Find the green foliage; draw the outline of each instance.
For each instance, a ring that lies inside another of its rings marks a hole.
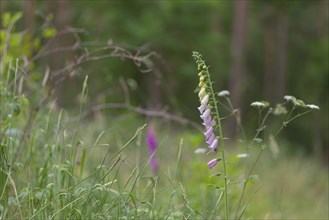
[[[122,111],[118,114],[98,114],[91,120],[83,120],[66,109],[58,111],[52,107],[53,96],[45,102],[47,74],[43,77],[40,68],[43,64],[31,62],[27,72],[22,60],[29,58],[41,48],[44,39],[55,37],[57,30],[51,27],[41,29],[40,37],[26,35],[24,31],[17,30],[15,25],[22,14],[3,13],[0,45],[2,53],[0,80],[0,218],[26,219],[186,219],[215,219],[224,217],[224,189],[223,172],[207,168],[205,159],[211,156],[194,154],[193,150],[204,146],[202,133],[159,120],[157,128],[160,144],[158,154],[160,165],[159,176],[150,176],[149,162],[144,145],[144,127],[145,119],[135,114]],[[197,83],[190,59],[190,49],[207,50],[208,62],[215,64],[210,67],[215,74],[216,87],[225,88],[229,66],[230,34],[223,34],[229,30],[232,19],[232,3],[228,1],[220,4],[213,1],[191,3],[162,1],[146,4],[140,1],[131,1],[130,5],[119,3],[108,3],[110,7],[99,4],[79,2],[79,7],[73,7],[72,18],[78,24],[82,24],[92,34],[81,38],[106,38],[120,39],[121,43],[140,45],[151,41],[153,48],[163,56],[165,64],[159,64],[152,59],[150,65],[158,66],[165,82],[162,88],[167,94],[168,103],[188,116],[194,117],[197,112],[195,97],[191,95]],[[252,120],[258,121],[256,133],[247,147],[246,142],[234,143],[228,141],[227,149],[228,197],[230,215],[249,218],[325,218],[328,212],[327,183],[327,171],[314,160],[303,157],[285,157],[285,148],[298,145],[277,141],[272,130],[281,130],[297,118],[317,107],[291,96],[287,102],[275,105],[262,101],[255,105],[259,118],[252,116]],[[291,43],[288,86],[293,94],[297,94],[305,100],[313,100],[317,103],[326,102],[328,40],[316,41],[313,32],[306,35],[298,35]],[[123,76],[130,79],[131,88],[135,88],[132,100],[139,104],[146,103],[143,76],[134,65],[125,65],[120,61],[109,60],[84,66],[84,71],[98,74],[103,80],[97,80],[96,74],[90,74],[79,87],[80,115],[90,102],[95,100],[95,92],[117,84],[117,79]],[[247,71],[257,73],[245,82],[254,82],[262,71],[262,57],[259,48],[261,27],[257,22],[264,3],[256,3],[260,8],[250,18],[256,29],[253,42],[249,42],[250,59]],[[312,5],[304,11],[305,2],[285,3],[281,2],[273,3],[278,10],[289,7],[287,12],[298,29],[313,27],[301,25],[305,19],[312,18]],[[309,131],[309,123],[306,119],[291,135],[303,141],[312,135],[301,135],[300,131]],[[265,123],[268,116],[278,116],[280,124],[274,124],[273,129]],[[121,99],[121,93],[116,91],[110,95],[102,94],[104,100]],[[215,16],[220,18],[220,31],[208,21]],[[251,91],[246,97],[247,104],[252,96],[262,100],[257,91]],[[315,84],[314,89],[306,89],[310,79]],[[236,116],[228,101],[229,114]],[[320,111],[327,112],[327,102]],[[223,100],[229,101],[229,95],[224,95]],[[328,117],[320,118],[324,124]],[[294,10],[296,5],[303,10]],[[302,64],[307,59],[307,68]],[[310,48],[308,42],[315,42]],[[97,19],[99,27],[93,22]]]
[[[181,2],[176,1],[170,2],[157,1],[149,4],[142,1],[134,1],[129,4],[121,3],[79,4],[81,12],[71,14],[75,17],[76,25],[86,27],[92,34],[88,38],[98,37],[105,40],[111,38],[116,42],[138,46],[147,43],[150,47],[161,55],[164,63],[154,62],[162,76],[161,80],[162,102],[173,109],[181,111],[187,118],[198,119],[197,113],[189,110],[197,106],[196,100],[190,95],[198,83],[193,75],[194,69],[188,58],[191,50],[196,50],[205,54],[207,62],[211,63],[210,70],[214,70],[213,75],[216,88],[228,89],[229,85],[228,78],[231,67],[231,60],[232,24],[234,20],[233,3],[229,1]],[[320,19],[321,8],[326,8],[321,1],[316,1],[312,4],[308,1],[252,1],[249,6],[245,59],[247,60],[245,67],[246,76],[243,80],[244,97],[242,106],[235,106],[235,108],[246,106],[254,99],[262,100],[266,98],[263,92],[265,57],[265,41],[264,31],[268,26],[267,20],[269,15],[273,23],[281,15],[286,16],[289,27],[287,47],[287,60],[285,87],[285,94],[294,94],[320,105],[323,110],[319,113],[324,118],[321,133],[324,143],[328,143],[327,135],[328,131],[326,113],[328,109],[326,98],[328,84],[328,21]],[[144,79],[148,77],[138,72],[133,65],[122,67],[121,63],[106,61],[101,64],[103,73],[102,78],[108,77],[109,72],[113,77],[111,83],[117,82],[117,78],[122,76],[136,80],[139,91],[131,95],[133,99],[137,99],[139,103],[147,103],[149,93],[145,88]],[[293,127],[296,132],[290,131],[283,136],[302,145],[307,149],[311,150],[311,140],[305,135],[301,138],[297,133],[308,132],[307,125],[312,121],[310,117],[298,123],[298,126]],[[253,120],[258,120],[253,116],[252,110],[246,109],[242,114],[242,121],[247,127],[247,131],[253,128],[253,124],[245,123],[247,118],[253,117]],[[105,87],[100,80],[93,82],[103,88]],[[89,68],[94,72],[96,67],[92,64]],[[95,20],[99,21],[97,25],[93,24]],[[103,71],[105,67],[110,71]]]
[[[146,82],[151,74],[159,77],[157,81],[161,91],[160,100],[163,105],[180,112],[188,118],[197,119],[197,113],[189,110],[197,106],[197,102],[190,94],[195,89],[197,82],[193,75],[194,69],[188,58],[191,50],[197,50],[206,54],[206,60],[213,65],[209,68],[215,70],[213,78],[218,88],[228,89],[229,85],[228,78],[231,68],[232,24],[234,20],[234,4],[230,1],[197,1],[193,2],[175,1],[157,1],[150,3],[139,1],[129,1],[128,5],[123,2],[70,2],[70,8],[71,26],[84,28],[87,34],[79,36],[83,41],[98,40],[102,42],[110,41],[115,43],[137,47],[145,45],[160,55],[160,59],[149,59],[156,71],[149,73],[141,73],[132,62],[125,62],[125,66],[120,60],[108,59],[85,64],[83,73],[95,76],[89,80],[96,87],[88,93],[96,101],[117,102],[121,90],[117,85],[120,78],[135,82],[135,90],[131,89],[131,101],[135,104],[147,105],[151,95]],[[298,95],[307,101],[311,100],[322,107],[319,114],[326,120],[321,120],[320,138],[324,146],[328,146],[328,118],[325,114],[328,110],[327,96],[328,80],[328,23],[325,9],[327,5],[326,1],[266,1],[251,1],[249,5],[247,24],[246,52],[244,56],[246,60],[245,70],[246,76],[243,80],[244,99],[242,105],[234,108],[246,106],[254,99],[261,100],[265,99],[263,82],[266,63],[265,33],[269,26],[275,24],[282,15],[286,19],[288,27],[286,51],[287,50],[285,86],[285,93]],[[309,131],[306,126],[313,119],[310,117],[299,123],[293,128],[299,132],[288,131],[283,137],[302,145],[308,152],[312,150],[312,140],[305,135],[301,137],[295,133],[305,133]],[[64,103],[70,108],[83,78],[65,85],[63,91],[68,94]],[[248,118],[257,121],[248,108],[242,111],[242,124]],[[31,53],[32,45],[40,45],[40,39],[31,45],[20,44],[19,49],[24,48],[24,54]],[[52,37],[56,32],[54,28],[42,29],[44,36]],[[17,16],[10,19],[8,13],[3,21],[7,25],[17,20]],[[37,10],[45,8],[48,4],[39,2],[35,6]],[[273,56],[270,60],[275,63],[276,56],[274,51]],[[247,123],[247,132],[254,126]],[[7,4],[15,8],[20,4]],[[107,92],[116,94],[112,96],[106,96]],[[6,38],[2,32],[1,39]],[[273,40],[278,36],[272,34]],[[10,63],[9,56],[5,62]],[[21,42],[13,39],[13,43]]]
[[[55,36],[56,34],[56,29],[52,27],[47,28],[43,29],[42,36],[46,38],[51,38]]]
[[[19,58],[21,59],[30,57],[40,46],[40,38],[35,38],[32,40],[31,36],[23,32],[25,31],[17,31],[15,27],[16,22],[22,17],[22,13],[18,12],[12,15],[7,12],[2,14],[2,26],[0,32],[0,48],[2,52],[0,69],[1,71],[1,78],[6,78],[6,73],[11,70],[8,69],[11,63],[12,62]]]
[[[218,180],[223,176],[217,171],[208,169],[203,158],[192,151],[204,144],[200,133],[186,129],[186,133],[176,132],[183,128],[162,126],[166,121],[158,121],[159,140],[160,144],[158,154],[161,169],[158,176],[150,176],[149,163],[144,145],[145,135],[143,130],[144,126],[140,126],[142,119],[134,114],[130,115],[124,114],[119,117],[107,116],[107,121],[102,117],[91,122],[78,120],[74,122],[69,112],[63,110],[57,112],[45,105],[35,118],[32,128],[28,133],[15,132],[23,129],[26,122],[21,115],[29,110],[28,101],[21,93],[16,93],[11,81],[1,80],[1,183],[2,187],[0,201],[1,218],[64,219],[70,218],[81,219],[104,219],[113,218],[136,219],[179,219],[183,218],[200,219],[223,218],[223,182]],[[281,158],[274,160],[272,155],[268,154],[265,159],[260,160],[261,165],[253,174],[248,176],[248,186],[243,204],[249,204],[243,216],[260,218],[269,217],[323,217],[327,208],[324,194],[318,195],[317,191],[326,190],[326,181],[310,174],[320,172],[326,173],[312,162],[305,167],[308,171],[299,176],[299,187],[293,191],[285,193],[285,213],[278,208],[283,200],[276,199],[276,195],[281,188],[280,181],[274,182],[275,189],[271,188],[273,174],[285,176],[285,186],[297,187],[293,174],[300,171],[300,164],[303,159],[294,160],[297,165],[288,170],[286,168],[290,164],[289,159]],[[231,212],[237,208],[241,187],[246,181],[244,171],[252,167],[262,144],[262,141],[249,150],[249,157],[235,156],[239,151],[235,152],[229,145],[228,170],[230,179],[229,198]],[[306,206],[313,207],[308,203],[296,204],[296,194],[304,193],[305,187],[317,185],[305,197],[309,202],[319,198],[323,203],[313,209],[308,208],[308,213],[302,212],[297,208]],[[87,96],[89,90],[87,76],[81,90],[81,97]],[[255,193],[265,181],[269,185],[266,190]],[[286,164],[279,168],[273,164]],[[288,209],[291,202],[294,206]],[[84,108],[85,102],[80,107]]]

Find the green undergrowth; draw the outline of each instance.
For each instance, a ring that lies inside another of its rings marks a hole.
[[[5,178],[5,184],[1,199],[1,218],[6,219],[104,219],[112,218],[129,219],[180,219],[185,218],[198,219],[223,218],[223,202],[218,200],[222,192],[222,186],[218,185],[218,174],[206,167],[207,155],[195,154],[194,150],[204,146],[202,133],[187,127],[177,126],[173,129],[173,124],[159,119],[155,127],[159,143],[157,154],[160,167],[158,175],[151,175],[145,139],[144,118],[131,113],[115,117],[103,115],[99,119],[91,118],[79,122],[71,121],[69,113],[62,111],[40,115],[23,149],[19,144],[20,134],[10,135],[2,141],[2,147],[6,148],[8,165],[7,170],[2,169],[2,174]],[[249,204],[243,217],[266,219],[297,218],[326,218],[328,211],[328,180],[327,169],[314,159],[300,156],[285,156],[284,150],[276,157],[267,149],[254,172],[242,204]],[[228,167],[230,175],[229,190],[230,211],[235,211],[246,170],[251,166],[259,150],[257,146],[249,152],[250,157],[238,159],[237,155],[245,152],[242,144],[228,147]]]
[[[4,17],[5,30],[1,30],[7,40],[2,42],[1,47],[8,46],[8,53],[3,53],[0,78],[0,219],[158,219],[221,219],[225,218],[256,219],[326,219],[328,215],[328,168],[314,158],[286,153],[288,143],[283,143],[269,134],[269,139],[261,140],[257,134],[249,146],[244,142],[229,140],[225,141],[225,172],[220,162],[217,169],[208,169],[207,162],[213,157],[207,153],[195,154],[196,150],[207,149],[201,129],[160,118],[149,119],[128,110],[108,109],[101,112],[92,112],[88,116],[88,95],[87,76],[82,86],[77,112],[57,109],[49,86],[47,70],[44,75],[35,71],[31,62],[30,73],[26,73],[23,67],[23,60],[16,57],[30,57],[34,50],[39,50],[38,42],[28,47],[22,47],[26,44],[23,32],[12,32],[14,38],[10,38],[10,30],[22,14],[11,17],[7,13]],[[156,154],[159,167],[157,174],[151,172],[150,165],[151,160],[146,143],[146,131],[148,124],[153,124],[158,143]],[[279,131],[288,125],[290,121],[319,106],[309,105],[289,95],[286,99],[293,103],[293,110],[298,107],[311,107],[305,113],[299,113],[283,123]],[[269,102],[253,102],[252,106],[257,107],[261,116],[261,109],[269,107]],[[52,29],[46,29],[44,39],[55,33]],[[263,131],[266,126],[259,126],[258,132]],[[11,48],[20,48],[17,52]]]
[[[0,129],[1,134],[0,157],[1,162],[0,183],[0,219],[7,219],[221,219],[225,216],[223,197],[224,187],[220,170],[210,169],[206,165],[212,155],[195,153],[196,149],[207,148],[201,130],[159,118],[152,121],[158,141],[156,156],[159,164],[158,174],[151,173],[150,158],[146,144],[146,132],[147,122],[144,117],[133,112],[109,110],[82,118],[81,114],[53,108],[51,100],[36,110],[31,100],[25,97],[20,86],[9,79],[15,79],[17,71],[0,81],[1,102]],[[326,218],[328,213],[328,179],[327,168],[314,159],[285,153],[285,146],[280,144],[280,140],[272,140],[267,144],[258,142],[247,148],[245,143],[229,141],[226,148],[228,179],[228,206],[230,217],[270,219],[287,218]],[[246,181],[245,177],[249,177],[244,197],[240,196]],[[85,82],[82,91],[82,95],[87,94],[87,87]],[[252,169],[260,152],[263,152],[256,166]],[[81,104],[80,113],[87,107]]]

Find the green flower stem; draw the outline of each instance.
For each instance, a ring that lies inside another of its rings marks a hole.
[[[251,174],[252,174],[261,156],[264,151],[264,148],[261,148],[261,150],[258,155],[256,161],[254,162],[252,167],[251,168],[248,173],[247,178],[244,182],[242,192],[240,198],[239,197],[238,207],[237,207],[234,219],[241,219],[242,216],[245,209],[241,211],[240,215],[239,216],[238,218],[238,214],[242,201],[242,200],[244,196],[247,184],[249,182]]]
[[[242,134],[243,138],[243,140],[247,141],[245,140],[247,140],[246,134],[242,125],[241,121],[239,117],[236,113],[234,109],[233,105],[229,97],[225,97],[225,99],[226,99],[228,103],[233,116],[234,116]]]
[[[210,98],[213,104],[212,107],[214,107],[216,120],[217,120],[217,127],[219,130],[219,138],[221,146],[222,161],[223,165],[224,183],[224,190],[225,210],[225,219],[228,220],[229,218],[228,196],[228,179],[226,167],[225,150],[224,143],[224,139],[222,133],[221,118],[219,117],[219,113],[215,93],[213,89],[212,83],[209,71],[201,55],[197,52],[193,52],[193,57],[195,58],[196,62],[198,65],[198,70],[204,71],[207,83],[206,84],[208,88],[208,92],[210,92]],[[200,80],[201,84],[203,80]],[[202,77],[201,75],[200,78]]]
[[[228,182],[226,166],[225,154],[224,139],[222,133],[221,118],[220,120],[218,108],[216,100],[216,97],[211,83],[209,85],[209,86],[211,94],[211,97],[214,102],[215,114],[216,114],[218,129],[219,127],[219,136],[221,143],[221,150],[223,167],[224,181],[224,188],[225,194],[224,192],[225,206],[225,219],[229,219],[228,199]],[[210,82],[211,82],[212,82],[210,76],[210,74],[208,70],[208,67],[206,67],[206,74]]]
[[[289,123],[297,118],[306,114],[312,111],[313,110],[309,110],[302,113],[299,113],[293,117],[288,120],[283,122],[281,126],[278,130],[276,134],[275,133],[275,137],[280,133],[282,129],[288,125]],[[291,115],[290,113],[289,115]]]
[[[244,182],[242,192],[239,199],[238,204],[235,215],[235,218],[233,219],[240,219],[242,216],[243,212],[241,212],[238,218],[238,213],[240,209],[241,205],[245,192],[247,184],[249,181],[250,177],[256,166],[264,150],[263,147],[257,157],[256,161],[253,164],[247,175],[247,177],[245,181]],[[268,117],[272,111],[273,110],[269,109],[259,126],[262,128],[265,124],[266,121]],[[254,137],[251,141],[248,146],[248,150],[260,133],[262,129],[258,129]]]

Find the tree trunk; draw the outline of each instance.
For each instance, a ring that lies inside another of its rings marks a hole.
[[[161,83],[160,78],[161,74],[159,70],[160,69],[155,68],[152,72],[148,73],[147,74],[147,83],[148,95],[149,99],[148,100],[147,105],[149,109],[158,110],[161,108]]]
[[[48,1],[48,10],[53,14],[55,18],[54,22],[56,28],[58,32],[62,31],[69,25],[71,20],[70,15],[69,2],[66,0],[59,1]],[[64,53],[62,51],[61,54],[56,53],[49,55],[49,66],[51,70],[57,70],[63,68],[65,65],[65,61],[69,57],[69,52]],[[51,76],[52,82],[54,87],[56,99],[56,107],[60,108],[63,107],[64,102],[63,91],[63,82],[58,81],[58,80],[55,76]],[[68,46],[71,42],[71,37],[66,34],[58,36],[52,41],[51,50],[59,47]]]
[[[29,34],[33,34],[35,27],[35,0],[27,0],[29,1],[24,1],[23,5],[24,17],[25,27],[27,30]]]
[[[288,38],[288,16],[284,13],[278,14],[272,6],[268,6],[265,11],[265,18],[264,27],[265,31],[264,38],[264,49],[265,47],[264,55],[265,63],[264,70],[265,68],[264,83],[264,95],[266,100],[272,103],[280,102],[284,96],[285,88],[286,69]]]
[[[268,6],[265,10],[264,33],[264,71],[265,75],[264,76],[264,99],[271,102],[273,99],[273,91],[275,91],[275,87],[274,83],[275,79],[275,54],[276,50],[274,49],[276,48],[275,41],[275,25],[274,10],[272,6]]]
[[[246,39],[247,15],[248,9],[248,5],[249,1],[239,0],[234,0],[234,10],[233,31],[231,49],[231,71],[229,81],[229,89],[232,95],[232,100],[234,107],[242,108],[242,104],[241,100],[243,99],[243,90],[241,82],[242,82],[245,74],[245,66],[244,51]],[[237,125],[235,122],[231,122],[229,126],[230,134],[233,138],[237,133]]]
[[[283,98],[285,91],[286,66],[287,60],[288,35],[288,19],[287,15],[283,14],[282,14],[278,16],[277,31],[278,35],[277,44],[277,67],[276,88],[276,92],[274,93],[273,102],[279,102]]]
[[[329,164],[329,160],[328,137],[328,124],[324,123],[318,123],[322,120],[327,116],[327,112],[325,111],[316,112],[316,114],[313,114],[313,143],[312,142],[313,147],[313,151],[318,158],[321,158],[327,166]],[[319,42],[327,41],[328,35],[328,13],[329,1],[323,0],[319,5],[318,13],[317,30],[317,36]],[[318,92],[325,94],[327,91],[318,90]],[[318,97],[321,97],[323,95],[317,94]],[[326,109],[325,105],[323,109]],[[318,101],[320,102],[320,98]]]

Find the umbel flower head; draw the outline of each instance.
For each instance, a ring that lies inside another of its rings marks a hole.
[[[230,95],[230,92],[227,90],[223,90],[218,93],[216,94],[221,97],[225,97]]]
[[[312,104],[307,104],[306,107],[312,109],[319,110],[320,109],[319,106]]]
[[[211,109],[216,102],[216,100],[213,100],[213,96],[211,95],[210,90],[212,89],[211,85],[211,81],[209,75],[208,68],[205,64],[200,54],[196,52],[193,52],[193,56],[195,59],[198,66],[199,74],[198,73],[199,79],[199,89],[200,89],[198,94],[200,102],[200,106],[198,108],[200,115],[201,119],[203,120],[203,124],[205,128],[204,134],[205,136],[206,142],[210,150],[213,152],[217,150],[218,139],[215,135],[216,126],[216,122],[213,118]],[[216,165],[217,161],[214,159],[208,163],[208,167],[211,168]]]

